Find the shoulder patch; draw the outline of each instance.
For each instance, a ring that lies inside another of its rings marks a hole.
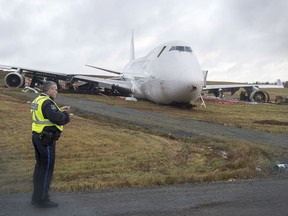
[[[58,110],[56,106],[53,104],[51,104],[51,109],[54,110]]]

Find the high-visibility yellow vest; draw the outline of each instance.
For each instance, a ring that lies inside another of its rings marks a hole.
[[[49,119],[45,119],[43,114],[42,111],[42,107],[43,103],[47,100],[51,100],[58,109],[60,110],[60,109],[54,101],[47,95],[44,96],[40,95],[32,102],[31,107],[32,118],[33,122],[32,123],[32,131],[34,131],[38,133],[41,133],[46,126],[53,126],[57,127],[60,131],[63,131],[63,125],[59,125],[52,123]]]

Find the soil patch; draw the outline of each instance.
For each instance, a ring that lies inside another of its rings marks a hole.
[[[275,120],[263,120],[259,121],[255,121],[254,123],[260,124],[264,124],[275,125],[288,126],[288,122],[283,122]]]

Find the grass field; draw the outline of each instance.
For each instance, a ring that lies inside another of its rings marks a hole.
[[[68,191],[75,190],[84,190],[100,188],[131,187],[200,182],[207,181],[224,181],[234,179],[261,178],[271,174],[271,168],[277,159],[287,157],[287,151],[282,149],[273,149],[248,143],[227,139],[220,142],[214,140],[174,139],[135,129],[124,127],[120,125],[95,119],[88,119],[75,115],[71,117],[71,121],[65,128],[62,136],[57,145],[56,162],[52,190]],[[32,176],[34,164],[34,152],[31,141],[31,117],[29,106],[24,98],[19,98],[14,95],[19,90],[0,88],[0,138],[0,194],[6,193],[25,192],[32,190]],[[211,104],[205,109],[200,107],[190,110],[181,109],[173,107],[155,105],[149,102],[130,103],[117,98],[86,95],[75,95],[117,105],[173,114],[189,118],[232,124],[240,127],[255,128],[253,121],[261,119],[269,119],[287,122],[287,106],[268,105],[246,106],[239,105],[227,106],[219,104]],[[265,126],[260,124],[258,129],[282,133],[287,132],[287,127],[274,125]]]

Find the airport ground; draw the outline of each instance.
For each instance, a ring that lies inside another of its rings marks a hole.
[[[283,163],[287,162],[287,106],[274,104],[260,105],[239,104],[228,106],[224,104],[207,103],[208,108],[199,107],[189,110],[157,105],[142,101],[136,104],[117,98],[81,95],[61,95],[58,99],[59,103],[72,106],[73,110],[72,123],[66,127],[58,147],[57,154],[55,176],[52,188],[54,198],[64,206],[52,214],[71,215],[85,215],[85,210],[88,214],[103,215],[189,215],[193,212],[197,215],[215,215],[225,212],[229,214],[235,211],[240,215],[249,215],[245,210],[245,206],[257,215],[274,211],[275,215],[285,215],[287,199],[285,190],[287,179],[285,171],[279,178],[272,169],[276,161]],[[21,93],[17,90],[1,88],[1,150],[1,209],[9,215],[16,215],[21,208],[25,209],[33,215],[33,210],[29,205],[31,186],[31,171],[34,163],[30,140],[30,117],[28,101],[36,95]],[[178,186],[162,186],[182,183],[190,184]],[[198,182],[214,182],[217,181],[223,183],[203,184]],[[133,187],[135,189],[108,189]],[[264,120],[269,120],[274,124],[266,124]],[[19,208],[15,208],[15,200],[19,203]],[[81,206],[75,207],[78,199]],[[259,179],[244,181],[240,179]],[[22,125],[19,131],[16,125]]]

